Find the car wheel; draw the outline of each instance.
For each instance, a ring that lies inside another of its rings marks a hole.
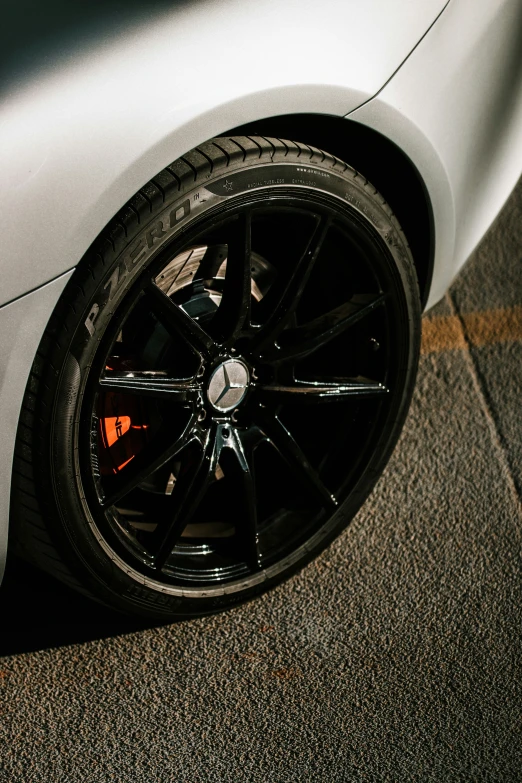
[[[71,585],[116,608],[156,618],[197,615],[217,611],[259,594],[311,560],[346,527],[374,486],[398,438],[412,394],[419,352],[420,310],[415,270],[408,245],[392,212],[375,188],[344,162],[307,145],[274,139],[238,137],[214,139],[178,160],[147,184],[108,225],[73,274],[46,330],[31,372],[20,423],[13,480],[14,545],[24,556]]]

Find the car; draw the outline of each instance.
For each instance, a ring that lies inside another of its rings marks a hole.
[[[440,299],[505,202],[522,171],[522,7],[519,0],[372,0],[368,1],[212,0],[120,4],[112,0],[101,5],[44,2],[31,10],[13,5],[5,48],[3,119],[0,128],[2,237],[0,331],[1,379],[0,538],[3,562],[7,548],[85,594],[120,611],[165,620],[217,612],[259,595],[307,564],[346,528],[377,482],[395,446],[408,411],[418,363],[422,313]]]

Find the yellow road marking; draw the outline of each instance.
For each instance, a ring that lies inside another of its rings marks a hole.
[[[426,354],[451,350],[465,349],[467,345],[480,346],[512,341],[522,341],[522,305],[512,307],[458,315],[428,317],[423,320],[422,333],[421,353]]]

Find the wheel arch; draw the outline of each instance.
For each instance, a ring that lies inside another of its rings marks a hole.
[[[219,135],[259,135],[290,139],[314,146],[336,156],[356,169],[376,187],[392,208],[409,242],[416,268],[423,309],[428,299],[433,272],[435,243],[435,230],[432,205],[424,182],[413,162],[395,143],[376,131],[360,123],[338,116],[310,113],[298,113],[265,118],[230,129]]]

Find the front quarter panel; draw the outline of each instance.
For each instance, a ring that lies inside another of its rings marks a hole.
[[[112,216],[146,182],[170,162],[203,141],[229,128],[269,116],[298,112],[314,112],[343,116],[372,96],[397,69],[445,6],[446,0],[366,0],[325,0],[319,5],[313,0],[202,0],[176,5],[143,19],[66,56],[46,56],[46,71],[37,71],[12,86],[4,101],[0,129],[3,174],[0,192],[0,214],[3,225],[3,271],[0,304],[9,301],[73,267]]]

